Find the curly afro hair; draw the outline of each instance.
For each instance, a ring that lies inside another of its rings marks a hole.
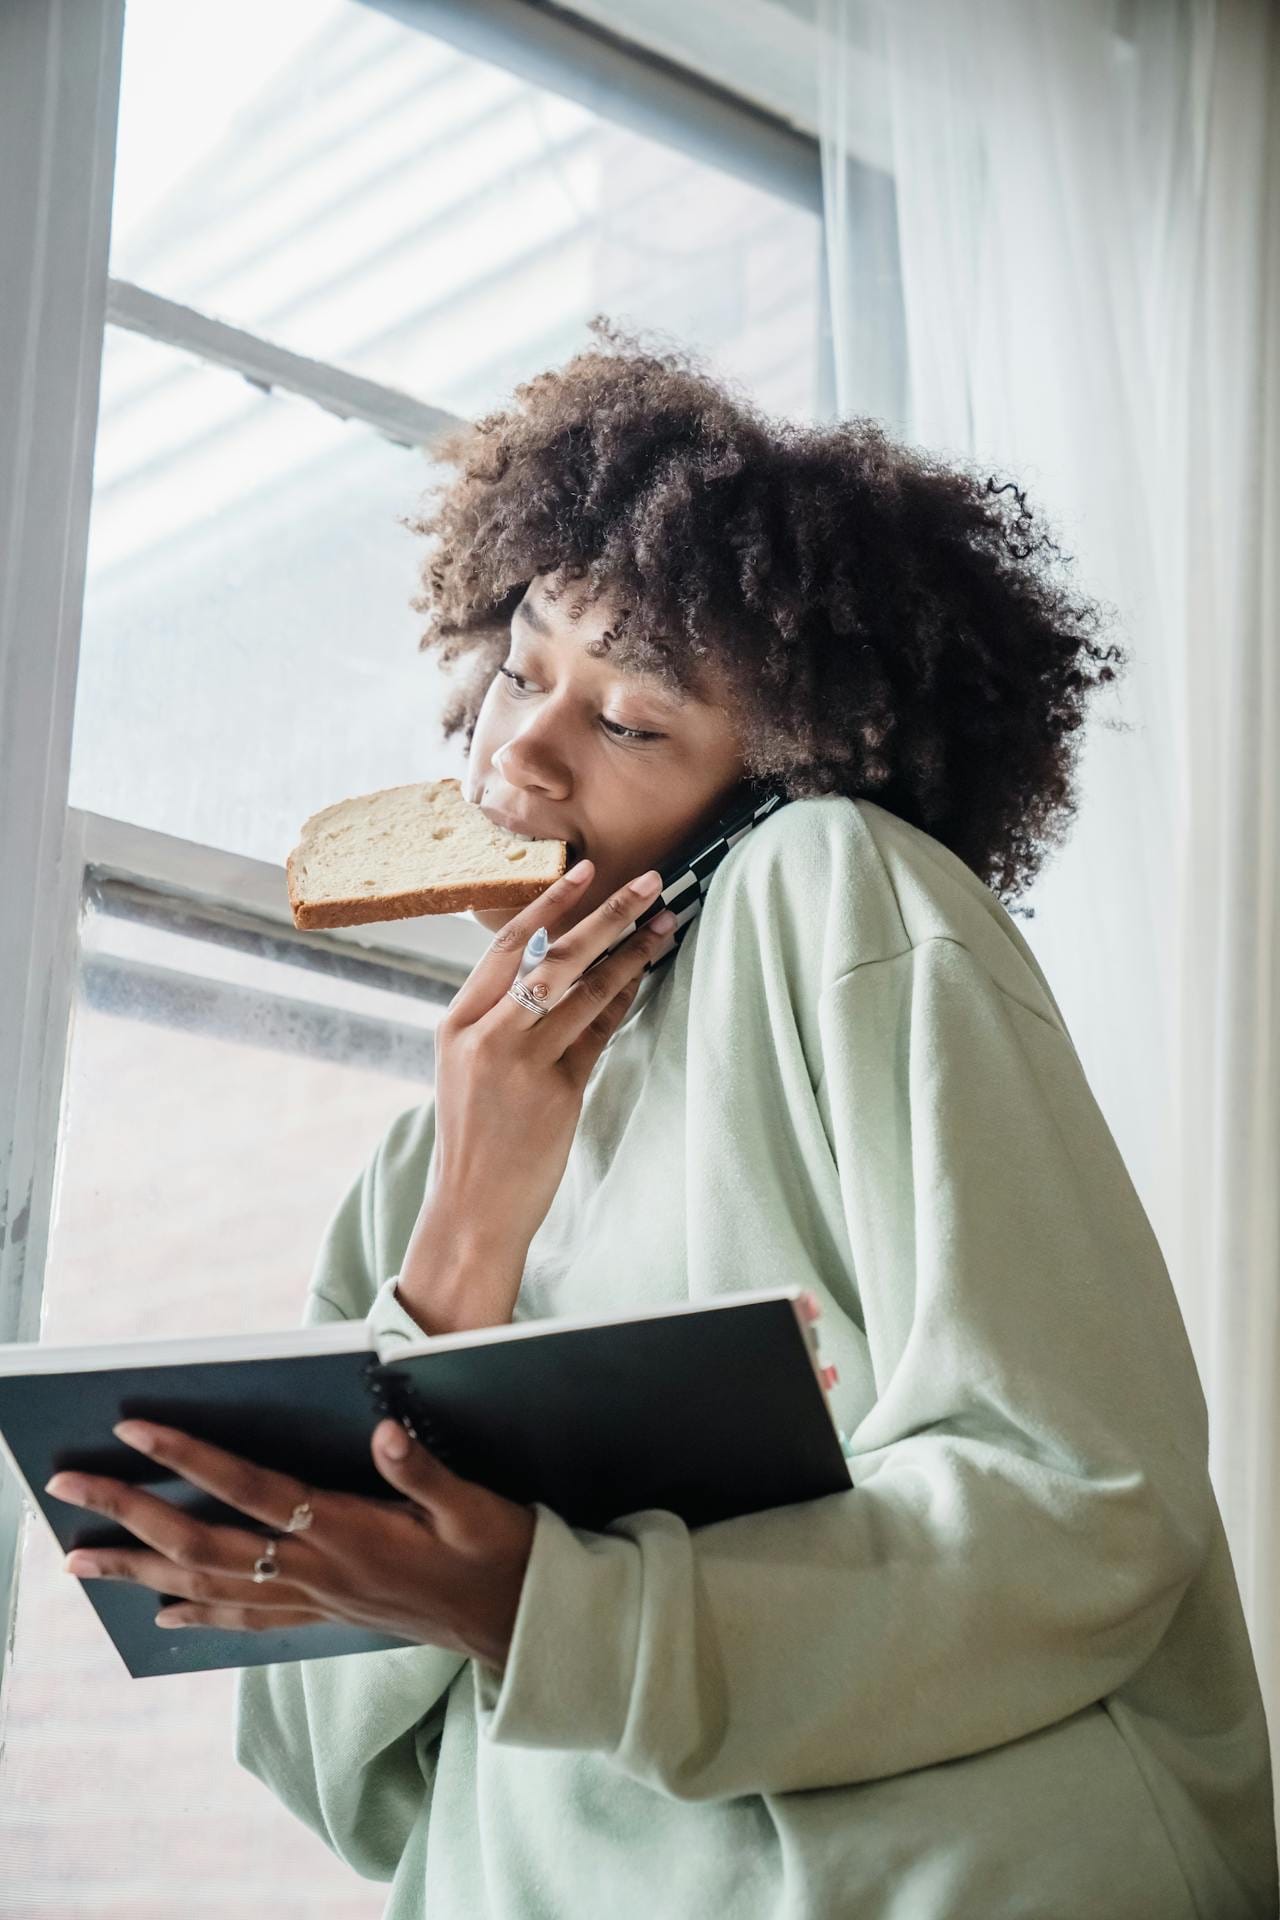
[[[1030,882],[1076,811],[1075,751],[1085,698],[1127,662],[1123,648],[1097,646],[1101,606],[1068,596],[1051,569],[1061,550],[1034,521],[1023,493],[894,442],[868,417],[815,427],[772,419],[682,351],[651,352],[599,315],[589,324],[598,344],[515,388],[513,404],[454,431],[436,452],[452,471],[431,506],[399,524],[433,539],[411,607],[429,617],[419,647],[468,664],[442,715],[446,738],[462,730],[468,751],[484,694],[507,650],[510,617],[535,574],[583,581],[586,598],[608,591],[620,611],[605,640],[619,664],[696,693],[710,660],[718,687],[729,686],[748,777],[769,779],[792,798],[834,793],[871,799],[947,845],[1008,905]]]

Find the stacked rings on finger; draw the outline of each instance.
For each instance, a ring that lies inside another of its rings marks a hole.
[[[546,993],[545,983],[537,983],[532,989],[522,981],[517,979],[508,990],[508,995],[524,1008],[537,1014],[541,1017],[545,1016],[549,1010],[535,996],[540,992]]]

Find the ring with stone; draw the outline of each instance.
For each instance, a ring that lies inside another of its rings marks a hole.
[[[536,996],[547,991],[546,983],[539,982],[530,987],[524,980],[516,980],[508,990],[508,995],[527,1010],[543,1018],[549,1011]]]

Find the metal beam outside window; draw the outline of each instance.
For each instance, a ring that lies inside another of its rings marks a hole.
[[[231,369],[265,391],[277,388],[297,394],[337,417],[363,421],[399,446],[430,450],[452,430],[464,424],[460,417],[372,380],[285,349],[258,336],[123,280],[108,280],[106,318],[109,323],[193,354],[205,361]]]
[[[68,810],[68,838],[86,882],[106,910],[253,951],[319,972],[426,993],[431,982],[451,999],[493,937],[485,928],[457,914],[372,923],[348,928],[301,931],[292,924],[284,867],[75,808]]]
[[[822,186],[819,142],[780,118],[656,54],[561,8],[522,0],[360,0],[363,4],[583,105],[596,114],[821,215]]]

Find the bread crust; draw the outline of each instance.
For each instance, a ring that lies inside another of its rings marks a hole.
[[[289,876],[289,895],[295,926],[302,930],[335,927],[488,908],[518,908],[532,903],[565,871],[565,860],[562,854],[559,873],[546,882],[478,882],[470,886],[445,890],[425,889],[382,898],[352,897],[315,904],[298,900],[291,872]]]
[[[302,899],[299,884],[299,863],[317,825],[349,803],[341,801],[312,815],[304,822],[297,846],[286,857],[287,890],[294,924],[299,930],[316,930],[479,909],[518,908],[532,903],[566,871],[568,843],[560,842],[556,872],[549,878],[527,881],[512,879],[473,882],[445,888],[430,887],[382,896],[357,896],[316,902]],[[460,787],[458,780],[449,777],[438,784]]]

